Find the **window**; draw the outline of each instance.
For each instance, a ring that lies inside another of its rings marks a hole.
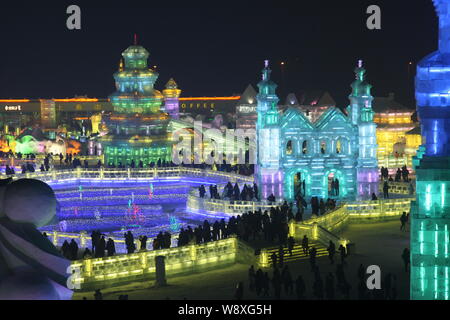
[[[292,142],[290,139],[287,143],[286,150],[286,154],[288,155],[292,155],[293,153],[293,147]]]
[[[321,154],[325,154],[327,150],[326,141],[321,141],[320,144],[320,150]]]
[[[304,140],[302,144],[302,152],[303,154],[307,154],[308,152],[308,144],[306,140]]]
[[[341,141],[339,138],[336,142],[336,153],[339,154],[340,154],[342,150]]]

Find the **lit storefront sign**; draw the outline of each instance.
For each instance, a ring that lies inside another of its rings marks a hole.
[[[187,109],[185,108],[193,109],[197,109],[201,108],[208,109],[214,109],[215,107],[215,103],[182,103],[181,106],[182,109]]]
[[[4,110],[7,111],[21,111],[21,105],[14,105],[10,106],[6,105],[5,107],[4,105]]]

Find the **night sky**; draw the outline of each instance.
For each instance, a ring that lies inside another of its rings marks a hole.
[[[437,48],[437,20],[431,0],[389,0],[383,1],[347,0],[343,1],[327,0],[275,2],[255,1],[163,1],[82,2],[74,0],[46,2],[0,1],[0,18],[1,55],[0,64],[0,98],[64,98],[79,95],[104,98],[114,91],[113,73],[117,70],[121,52],[133,43],[133,33],[138,33],[138,42],[150,52],[150,66],[156,65],[160,75],[155,87],[161,90],[169,78],[173,77],[183,91],[182,96],[223,96],[241,93],[249,83],[255,85],[259,81],[264,59],[270,59],[273,71],[271,78],[280,85],[278,92],[283,103],[288,92],[319,89],[328,90],[340,106],[347,106],[355,63],[360,58],[365,61],[368,80],[374,87],[371,93],[375,96],[385,96],[394,91],[399,102],[414,108],[413,80],[416,62]],[[80,5],[82,14],[82,30],[69,31],[66,27],[66,8],[71,4]],[[366,8],[372,4],[380,5],[382,12],[382,30],[371,31],[366,28]],[[286,62],[283,73],[280,64],[281,60]],[[408,62],[413,61],[413,66],[408,71]]]

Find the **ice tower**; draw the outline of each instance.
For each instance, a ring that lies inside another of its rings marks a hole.
[[[372,106],[373,97],[371,95],[371,90],[372,86],[365,81],[365,71],[362,60],[358,60],[358,65],[355,70],[356,80],[351,84],[352,92],[350,96],[349,116],[353,125],[358,126],[358,146],[359,154],[357,164],[357,186],[359,195],[369,196],[373,193],[378,193],[378,167],[376,153],[377,149],[376,138],[376,125],[373,121],[374,112]]]
[[[279,116],[277,106],[279,99],[276,93],[277,86],[270,78],[271,71],[268,60],[266,60],[264,68],[262,71],[262,79],[258,84],[259,92],[256,97],[257,99],[257,122],[256,126],[257,136],[257,157],[256,176],[260,186],[261,197],[265,198],[272,193],[277,197],[282,197],[282,184],[283,178],[280,169],[280,139]]]
[[[135,43],[122,53],[124,62],[120,62],[119,71],[114,74],[116,85],[116,91],[109,98],[115,110],[111,114],[105,115],[104,120],[108,129],[108,135],[100,139],[104,152],[106,165],[138,166],[141,161],[145,166],[151,163],[156,163],[160,160],[171,161],[171,145],[167,129],[169,118],[168,114],[160,110],[163,99],[161,92],[153,88],[159,73],[147,67],[148,51],[141,46],[137,45],[135,36]]]
[[[179,119],[179,99],[181,92],[181,91],[178,87],[176,82],[171,78],[167,83],[163,92],[165,104],[164,103],[165,112],[166,112],[170,115],[172,119]]]
[[[415,159],[416,167],[416,201],[412,202],[411,242],[411,287],[410,298],[416,300],[449,300],[449,278],[450,267],[449,248],[450,200],[450,0],[433,0],[439,19],[439,50],[425,57],[418,65],[416,80],[416,97],[418,114],[420,119],[425,152],[421,157]]]

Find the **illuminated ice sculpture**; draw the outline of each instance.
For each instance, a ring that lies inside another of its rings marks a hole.
[[[410,298],[416,300],[449,300],[449,282],[450,260],[449,255],[450,189],[450,0],[433,0],[439,19],[439,50],[425,57],[417,66],[416,87],[416,97],[418,113],[420,119],[424,145],[420,148],[426,151],[414,159],[416,174],[416,200],[411,207],[411,273]]]
[[[164,111],[168,113],[172,119],[179,119],[179,99],[181,92],[182,91],[178,88],[177,84],[174,79],[171,78],[167,83],[164,90],[163,89],[164,103]]]
[[[311,122],[302,111],[296,108],[288,108],[281,116],[277,108],[278,98],[275,92],[277,85],[269,79],[271,71],[266,60],[262,80],[258,85],[259,89],[257,111],[257,158],[256,175],[261,188],[261,195],[264,199],[270,194],[290,200],[296,199],[300,195],[306,198],[313,196],[324,198],[333,196],[353,199],[360,195],[367,197],[378,190],[378,178],[376,152],[376,126],[373,120],[371,86],[364,81],[365,70],[360,60],[355,70],[356,79],[353,83],[347,115],[339,109],[334,107],[327,109],[316,122]],[[331,182],[339,180],[338,193],[331,187]]]
[[[141,162],[146,166],[151,163],[156,163],[160,160],[171,161],[171,144],[167,128],[170,119],[168,114],[160,110],[164,97],[162,93],[154,88],[154,84],[158,77],[158,73],[147,67],[148,51],[143,47],[137,45],[135,37],[135,43],[123,52],[124,63],[120,63],[119,71],[114,74],[117,90],[109,97],[114,108],[114,112],[103,117],[108,129],[108,134],[99,139],[105,154],[105,164],[110,165],[137,165]]]

